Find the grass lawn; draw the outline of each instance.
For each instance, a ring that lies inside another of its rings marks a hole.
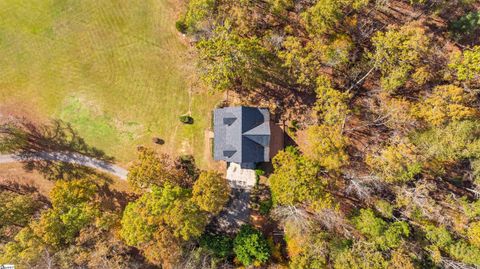
[[[95,146],[124,163],[135,158],[136,145],[152,145],[151,138],[157,136],[165,140],[165,145],[156,147],[170,154],[194,154],[201,166],[206,167],[208,162],[205,156],[204,130],[210,123],[210,111],[221,98],[204,93],[194,93],[189,97],[190,82],[194,80],[193,62],[190,58],[187,47],[181,40],[175,29],[175,4],[169,0],[138,0],[128,1],[106,0],[46,0],[38,1],[16,0],[2,0],[0,4],[0,114],[21,114],[17,111],[28,111],[28,115],[40,118],[58,118],[71,123],[90,145]],[[190,107],[195,122],[192,126],[182,125],[177,117],[188,112]]]

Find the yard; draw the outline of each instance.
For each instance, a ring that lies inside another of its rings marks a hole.
[[[27,1],[17,0],[0,1],[0,92],[0,118],[11,115],[25,117],[38,121],[55,118],[71,123],[87,143],[104,151],[122,163],[127,163],[135,158],[135,148],[139,145],[153,145],[151,137],[161,137],[166,143],[156,148],[171,154],[193,154],[201,167],[209,166],[208,156],[203,156],[206,151],[204,132],[210,123],[210,112],[221,96],[206,94],[196,83],[194,65],[187,46],[175,30],[175,13],[179,6],[169,0],[136,0],[132,1],[96,0],[73,1],[65,0]],[[195,123],[191,125],[183,125],[177,117],[190,111]]]

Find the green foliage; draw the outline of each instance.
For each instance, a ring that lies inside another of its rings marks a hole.
[[[218,26],[214,31],[211,37],[207,39],[203,39],[196,44],[196,46],[199,52],[201,72],[201,76],[203,80],[209,87],[215,91],[221,91],[229,89],[236,85],[239,80],[242,86],[249,87],[256,82],[254,80],[260,71],[258,69],[261,64],[263,58],[267,57],[267,51],[261,44],[260,40],[255,37],[243,37],[234,32],[227,23],[226,26]]]
[[[330,80],[324,76],[317,77],[317,84],[316,95],[317,97],[315,105],[315,111],[321,122],[322,123],[331,125],[342,124],[345,119],[346,115],[350,112],[349,105],[349,99],[351,98],[351,94],[347,92],[341,92],[332,88]]]
[[[200,239],[200,246],[201,246],[209,250],[216,256],[220,258],[226,258],[230,257],[233,253],[233,240],[229,237],[225,235],[204,234]]]
[[[154,185],[161,186],[168,182],[176,182],[178,178],[185,175],[178,175],[178,170],[174,169],[168,162],[167,157],[163,155],[161,156],[157,155],[152,149],[145,148],[141,148],[138,153],[138,160],[133,163],[129,168],[127,180],[132,187],[137,191],[143,191]]]
[[[179,117],[180,122],[181,122],[185,124],[193,124],[194,120],[191,116],[187,115],[183,115]]]
[[[259,213],[262,215],[267,216],[269,213],[273,205],[273,200],[271,199],[266,199],[268,200],[260,201]]]
[[[467,235],[470,242],[472,244],[475,246],[480,248],[480,221],[478,221],[470,224],[468,229],[467,231]]]
[[[265,173],[265,171],[261,169],[257,168],[256,170],[255,168],[255,174],[258,176],[263,176]]]
[[[268,0],[268,2],[273,13],[277,14],[278,15],[282,15],[287,11],[293,9],[294,5],[294,1],[292,0]]]
[[[167,210],[177,199],[184,200],[188,198],[188,191],[178,186],[173,186],[169,184],[165,184],[163,188],[152,186],[151,192],[144,193],[137,201],[128,204],[123,214],[123,217],[121,221],[122,226],[121,235],[124,240],[130,245],[134,246],[138,246],[153,239],[154,233],[161,228],[164,223],[164,214]]]
[[[376,201],[375,202],[375,207],[380,214],[384,217],[389,219],[393,217],[394,206],[392,204],[385,200],[380,199]]]
[[[24,227],[29,223],[32,218],[34,213],[39,209],[41,205],[32,195],[26,194],[25,195],[13,193],[6,191],[0,191],[0,239],[3,235],[3,230],[7,228],[12,225]]]
[[[283,60],[283,66],[289,69],[292,75],[298,83],[313,88],[315,87],[316,78],[320,75],[321,67],[328,66],[338,68],[345,66],[349,62],[350,54],[353,49],[353,42],[348,36],[340,34],[335,34],[326,39],[315,38],[305,43],[303,40],[295,36],[287,36],[283,43],[284,50],[278,53],[279,58]]]
[[[460,38],[466,36],[468,36],[474,34],[476,30],[480,29],[480,13],[478,10],[477,12],[471,11],[473,12],[469,12],[450,24],[450,28],[453,33],[454,33],[455,37]]]
[[[333,32],[339,28],[337,27],[340,23],[344,15],[344,10],[349,8],[355,10],[361,9],[363,7],[368,3],[368,0],[319,0],[311,7],[308,10],[301,14],[308,32],[312,34],[320,35],[326,33]]]
[[[14,264],[28,268],[38,260],[46,249],[44,245],[35,235],[30,227],[25,227],[15,236],[14,241],[9,242],[2,248],[0,248],[0,264]]]
[[[469,202],[466,197],[462,197],[459,201],[460,203],[461,209],[462,207],[463,212],[468,219],[472,219],[477,217],[480,216],[480,200],[477,200],[473,202]]]
[[[201,24],[209,17],[212,16],[216,6],[216,0],[189,0],[187,10],[183,19],[183,20],[179,21],[182,25],[180,29],[182,29],[181,33],[192,33],[201,28]]]
[[[360,215],[354,219],[354,223],[356,227],[361,233],[369,236],[373,238],[381,236],[386,228],[387,224],[383,219],[376,217],[374,212],[370,209],[360,209]]]
[[[412,142],[416,145],[419,152],[422,152],[422,155],[428,159],[439,161],[454,161],[466,158],[478,158],[480,151],[479,144],[480,142],[477,135],[480,131],[480,126],[478,122],[465,120],[466,121],[454,121],[445,126],[433,127],[423,132],[417,133],[412,136]]]
[[[354,244],[351,248],[347,248],[342,251],[335,256],[334,261],[334,268],[337,269],[386,269],[388,266],[388,261],[383,257],[381,252],[374,249],[371,244],[367,244],[363,242],[354,243]]]
[[[420,161],[420,157],[415,146],[410,143],[400,142],[396,143],[393,143],[382,150],[379,155],[367,155],[366,162],[377,175],[384,181],[396,183],[404,183],[413,180],[416,175],[422,172],[422,166]]]
[[[56,247],[61,247],[73,243],[81,230],[82,229],[93,222],[99,214],[99,210],[85,203],[82,203],[76,206],[64,209],[54,208],[42,213],[40,220],[36,223],[32,225],[32,227],[36,235],[44,242],[49,245]]]
[[[68,181],[57,181],[50,194],[52,203],[52,208],[43,212],[38,222],[32,223],[33,232],[48,245],[59,247],[73,243],[80,231],[88,225],[93,223],[100,213],[96,199],[96,195],[98,188],[96,184],[90,179],[80,179]]]
[[[382,75],[381,80],[381,85],[384,90],[391,93],[406,83],[416,71],[423,71],[423,60],[428,54],[430,40],[426,34],[424,28],[415,24],[408,24],[401,27],[392,27],[385,32],[378,32],[372,39],[375,50],[368,55],[373,61],[375,66],[379,69]]]
[[[460,240],[455,243],[451,245],[448,249],[449,254],[455,259],[461,261],[461,262],[473,265],[480,265],[480,248],[471,245],[462,240]]]
[[[444,248],[451,244],[453,240],[451,235],[446,228],[442,226],[438,227],[431,225],[425,227],[426,233],[426,238],[436,246],[440,248]]]
[[[226,179],[222,175],[217,172],[211,171],[206,172],[202,172],[193,187],[192,196],[193,201],[197,204],[199,208],[203,210],[214,214],[218,214],[223,208],[229,199],[230,188]]]
[[[180,200],[176,200],[167,208],[164,216],[163,217],[163,221],[172,229],[173,233],[177,238],[181,238],[186,241],[190,240],[192,238],[196,238],[201,236],[205,228],[208,223],[208,219],[206,214],[194,203],[190,200],[184,201]]]
[[[255,229],[249,225],[243,225],[234,240],[234,245],[233,249],[237,259],[244,265],[247,266],[253,265],[258,266],[265,263],[270,257],[270,248],[267,241],[261,232]]]
[[[323,125],[310,126],[307,130],[307,146],[304,154],[328,170],[337,171],[349,162],[349,157],[346,151],[346,149],[348,142],[348,138],[342,134],[342,125],[331,125],[321,124]]]
[[[57,181],[55,185],[50,194],[50,198],[53,206],[55,208],[61,209],[73,207],[80,204],[89,202],[93,200],[98,191],[98,186],[90,179],[78,179],[80,180],[62,181]]]
[[[320,170],[318,166],[301,155],[297,149],[290,147],[283,151],[279,152],[273,159],[274,172],[269,178],[270,186],[272,193],[272,198],[275,205],[294,205],[305,202],[313,201],[317,199],[322,195],[325,183],[318,177]]]
[[[378,217],[376,217],[374,212],[370,209],[361,209],[358,217],[354,218],[354,223],[356,227],[361,233],[365,235],[371,240],[376,243],[379,248],[383,250],[399,247],[403,239],[404,238],[409,236],[410,232],[408,224],[402,221],[394,222],[389,224],[382,219]]]
[[[448,66],[454,71],[457,80],[462,81],[473,84],[480,83],[480,46],[476,46],[472,48],[464,50],[463,53],[457,52],[458,53],[453,53],[450,62]]]
[[[175,26],[177,30],[178,31],[185,34],[187,30],[187,26],[183,20],[178,20],[177,22],[176,20]]]

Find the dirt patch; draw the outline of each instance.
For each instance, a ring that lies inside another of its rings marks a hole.
[[[10,164],[0,164],[0,184],[8,185],[12,184],[16,184],[36,189],[38,192],[44,196],[48,196],[50,192],[54,185],[54,183],[44,178],[43,176],[36,172],[28,172],[24,169],[22,164],[18,163],[14,163]]]

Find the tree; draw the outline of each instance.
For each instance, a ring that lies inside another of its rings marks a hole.
[[[480,12],[476,11],[471,11],[473,12],[469,12],[461,17],[457,20],[452,22],[450,25],[451,30],[454,34],[455,38],[459,39],[464,36],[466,37],[474,35],[476,31],[480,28]]]
[[[229,237],[225,235],[205,234],[200,238],[200,246],[201,246],[209,250],[216,256],[220,258],[227,258],[233,254],[233,240]]]
[[[444,126],[433,127],[422,132],[416,133],[412,136],[412,141],[416,146],[419,152],[422,152],[422,155],[428,159],[442,162],[458,160],[462,158],[466,159],[471,158],[478,158],[480,151],[479,145],[480,141],[477,136],[477,135],[480,130],[478,122],[467,120],[462,121],[454,121]]]
[[[480,249],[480,221],[478,221],[470,224],[469,227],[467,231],[467,235],[470,242],[471,243],[477,247],[479,247]]]
[[[305,155],[327,169],[328,170],[337,171],[344,165],[348,164],[349,158],[348,154],[346,152],[346,147],[348,142],[348,138],[342,135],[342,125],[331,125],[321,124],[323,125],[310,126],[307,130],[307,140],[305,150]]]
[[[279,15],[284,15],[284,14],[287,10],[291,10],[294,6],[294,4],[293,0],[268,0],[268,2],[270,5],[272,12]]]
[[[150,192],[146,192],[136,201],[128,204],[123,214],[120,235],[128,245],[137,247],[142,250],[149,261],[158,264],[171,264],[178,260],[182,253],[181,250],[182,245],[191,239],[200,237],[204,230],[208,220],[206,212],[200,210],[198,206],[192,202],[190,190],[169,183],[165,183],[162,188],[153,185]],[[178,253],[171,253],[169,248],[175,248]]]
[[[214,214],[218,214],[223,208],[229,198],[230,189],[227,181],[222,175],[217,172],[210,171],[208,172],[202,172],[193,187],[192,194],[192,198],[195,203],[203,210]]]
[[[0,238],[4,237],[7,229],[11,228],[11,226],[22,227],[26,227],[33,217],[34,213],[38,211],[41,207],[41,203],[35,199],[34,195],[28,194],[18,194],[7,191],[0,191],[0,204],[2,205],[0,208]]]
[[[243,37],[239,35],[232,29],[227,22],[224,26],[220,26],[216,27],[210,38],[199,41],[196,45],[199,52],[201,71],[201,76],[204,82],[215,91],[221,91],[229,89],[240,84],[248,88],[255,82],[255,79],[258,75],[260,66],[263,58],[267,57],[267,51],[261,44],[260,40],[255,37]]]
[[[381,115],[381,119],[385,119],[384,121],[380,122],[389,128],[393,130],[405,133],[409,132],[415,126],[416,120],[412,112],[413,106],[414,108],[414,103],[403,97],[393,97],[387,93],[383,92],[379,92],[378,97],[379,105],[377,113]]]
[[[476,46],[471,49],[467,49],[461,53],[462,52],[457,52],[452,54],[449,66],[454,72],[456,79],[462,82],[466,82],[468,84],[474,84],[480,83],[480,46]]]
[[[361,241],[359,242],[355,242],[352,247],[346,248],[335,256],[334,261],[334,269],[348,269],[352,268],[359,269],[386,269],[388,266],[388,261],[382,256],[381,252],[377,251],[372,245]]]
[[[188,199],[188,191],[178,186],[174,186],[166,183],[163,188],[152,186],[151,192],[144,193],[137,201],[128,204],[123,214],[121,222],[122,226],[121,235],[128,245],[141,247],[142,243],[146,243],[152,240],[155,232],[164,229],[165,224],[164,220],[165,214],[176,200],[184,200]]]
[[[408,237],[410,233],[407,223],[401,221],[395,222],[389,224],[382,219],[376,216],[372,209],[360,209],[360,215],[354,218],[354,223],[356,227],[361,233],[365,235],[379,247],[380,249],[385,250],[399,247],[404,237]]]
[[[189,0],[187,10],[182,20],[178,21],[185,27],[185,32],[192,33],[196,31],[200,26],[208,17],[213,15],[214,10],[217,4],[217,0]]]
[[[73,207],[80,204],[94,201],[95,196],[98,192],[98,186],[92,181],[94,180],[87,178],[89,179],[82,179],[67,181],[57,181],[55,185],[50,194],[51,203],[54,208],[64,209],[65,208]]]
[[[317,84],[316,95],[317,97],[315,105],[315,111],[319,119],[322,124],[326,124],[333,125],[342,124],[346,116],[350,111],[348,102],[351,96],[351,94],[347,92],[341,92],[332,88],[330,80],[324,76],[317,77]]]
[[[92,179],[80,179],[68,181],[57,181],[51,193],[52,208],[43,212],[39,220],[31,225],[35,235],[48,245],[55,247],[61,247],[73,243],[80,230],[93,222],[99,214],[98,204],[95,198],[98,189]]]
[[[320,168],[314,163],[301,156],[299,151],[294,148],[290,147],[283,151],[279,152],[273,159],[274,172],[269,178],[270,186],[272,193],[272,198],[275,205],[294,205],[305,202],[311,202],[319,199],[323,192],[325,184],[319,177]]]
[[[469,105],[473,97],[471,94],[466,93],[462,88],[452,85],[436,86],[430,95],[423,100],[423,102],[417,104],[413,113],[418,117],[425,120],[428,123],[434,125],[440,125],[446,123],[447,121],[460,120],[472,118],[478,114],[478,111]]]
[[[129,168],[127,180],[132,187],[137,191],[143,191],[149,188],[153,185],[161,186],[167,182],[174,183],[181,180],[181,178],[186,176],[181,171],[174,168],[172,163],[170,163],[166,155],[158,156],[152,149],[142,148],[139,151],[138,160],[133,163]]]
[[[206,214],[200,210],[198,206],[190,200],[175,200],[170,207],[168,207],[165,213],[164,220],[165,224],[169,226],[173,232],[174,236],[181,238],[186,241],[191,239],[200,237],[205,229],[208,219]]]
[[[367,155],[366,162],[370,167],[380,178],[382,180],[389,182],[402,183],[410,181],[423,170],[419,155],[414,145],[409,142],[399,142],[395,142],[385,148],[377,155]]]
[[[21,266],[25,268],[32,268],[38,263],[41,258],[42,253],[46,250],[46,246],[36,237],[31,228],[27,226],[24,228],[15,236],[14,240],[8,243],[0,249],[0,264],[15,264]]]
[[[244,265],[248,266],[252,265],[259,266],[264,263],[269,259],[270,255],[270,249],[268,244],[262,233],[249,225],[243,225],[234,240],[234,245],[233,249],[237,259]]]
[[[60,248],[73,243],[76,237],[83,228],[94,221],[99,214],[98,210],[94,207],[86,203],[82,203],[77,206],[63,209],[57,208],[50,209],[42,213],[40,220],[32,225],[34,233],[48,245],[58,248]]]
[[[358,10],[365,6],[369,2],[365,0],[319,0],[311,7],[308,10],[301,14],[307,29],[308,33],[320,35],[327,33],[335,30],[339,28],[337,27],[344,15],[344,11],[348,8],[355,10]]]
[[[480,248],[473,246],[469,244],[463,240],[460,240],[449,246],[447,250],[450,256],[457,260],[458,260],[467,264],[476,265],[480,265]]]
[[[327,233],[315,231],[302,231],[293,225],[287,224],[284,229],[288,253],[290,260],[289,268],[296,269],[308,268],[317,269],[325,268],[327,264],[327,255],[329,251]]]
[[[392,252],[392,256],[388,267],[390,269],[414,269],[416,268],[412,258],[412,256],[415,257],[415,253],[409,253],[404,249],[398,249]]]
[[[296,79],[297,83],[313,89],[315,87],[316,79],[321,73],[323,67],[329,67],[340,68],[345,66],[350,61],[350,54],[353,49],[353,42],[349,36],[341,34],[336,34],[327,39],[318,38],[314,38],[310,40],[304,40],[296,36],[287,36],[282,44],[284,49],[278,52],[278,56],[283,62],[283,66],[289,69],[292,76]]]
[[[442,226],[438,227],[437,227],[433,225],[427,225],[425,228],[426,234],[426,238],[432,243],[436,246],[440,248],[445,248],[453,242],[453,239],[451,235],[446,228]]]
[[[406,83],[410,78],[417,77],[423,77],[417,72],[426,72],[423,60],[428,54],[430,40],[426,33],[424,28],[415,23],[411,23],[400,27],[391,27],[385,32],[378,32],[372,39],[375,50],[368,55],[372,60],[381,73],[381,85],[384,90],[391,93]],[[417,84],[422,84],[426,81],[417,80]]]

